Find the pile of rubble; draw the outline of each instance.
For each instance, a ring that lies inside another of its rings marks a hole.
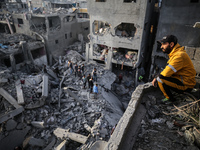
[[[145,107],[147,112],[144,119],[141,121],[141,125],[140,130],[135,143],[132,150],[145,149],[151,149],[155,150],[166,149],[173,149],[180,150],[187,149],[198,150],[200,146],[200,134],[199,127],[195,127],[196,125],[192,123],[190,119],[184,120],[184,117],[180,115],[174,115],[174,113],[169,113],[176,108],[174,107],[179,107],[189,103],[193,102],[193,99],[184,94],[180,94],[176,95],[176,102],[172,103],[168,103],[164,104],[160,102],[163,97],[162,93],[157,89],[154,90],[147,93],[143,96],[142,103]]]
[[[1,125],[0,140],[0,147],[4,147],[6,149],[12,149],[16,146],[31,149],[60,149],[66,146],[69,149],[75,149],[78,147],[85,149],[90,148],[95,141],[100,140],[107,141],[111,134],[112,128],[116,125],[123,113],[123,105],[111,91],[111,84],[116,80],[116,75],[110,71],[104,70],[104,67],[95,63],[88,63],[81,61],[83,60],[79,53],[75,51],[70,51],[66,56],[60,57],[58,61],[51,67],[47,66],[45,70],[36,74],[29,74],[22,72],[11,73],[10,70],[1,70],[0,75],[1,82],[0,95],[0,102],[1,112],[0,121]],[[83,84],[81,80],[73,74],[71,74],[67,64],[69,60],[79,65],[84,64],[85,66],[85,70],[84,74],[87,75],[92,72],[93,68],[97,68],[98,81],[99,87],[99,93],[96,100],[92,92],[91,94],[88,89],[83,89]],[[12,140],[12,145],[7,143]]]

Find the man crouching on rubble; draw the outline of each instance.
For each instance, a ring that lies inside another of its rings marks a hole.
[[[173,35],[169,35],[157,42],[161,43],[161,48],[163,52],[168,54],[169,58],[167,65],[163,71],[157,76],[158,77],[153,79],[152,83],[154,87],[157,87],[157,84],[163,93],[165,97],[162,101],[163,102],[169,101],[167,100],[173,101],[175,100],[171,91],[171,90],[177,92],[177,93],[190,92],[195,85],[196,83],[195,78],[196,72],[192,63],[188,55],[184,49],[184,47],[181,47],[177,42],[177,38]]]

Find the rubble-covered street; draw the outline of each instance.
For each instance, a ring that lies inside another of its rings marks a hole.
[[[12,149],[17,145],[24,148],[33,149],[49,149],[58,147],[65,142],[67,149],[76,149],[77,147],[90,148],[93,143],[99,139],[107,141],[109,138],[113,129],[123,114],[124,107],[128,102],[123,105],[115,93],[111,91],[111,86],[118,77],[110,71],[104,69],[103,65],[97,64],[96,62],[90,63],[86,63],[78,52],[71,50],[64,56],[60,57],[52,67],[40,68],[40,72],[28,74],[27,72],[18,71],[14,73],[2,66],[0,74],[1,78],[1,86],[0,90],[1,100],[1,115],[0,119],[1,123],[1,130],[0,145],[8,149]],[[89,91],[87,82],[85,90],[83,87],[83,81],[73,73],[71,75],[68,65],[68,60],[72,61],[74,66],[76,64],[80,65],[84,64],[84,74],[87,75],[95,68],[97,68],[97,82],[99,86],[99,92],[96,99],[94,99],[94,94]],[[121,88],[121,92],[126,89],[122,81]],[[12,140],[12,144],[7,143]]]

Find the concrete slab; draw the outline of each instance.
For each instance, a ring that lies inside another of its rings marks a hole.
[[[20,108],[22,106],[18,105],[18,104],[16,100],[6,91],[2,88],[0,88],[0,95],[1,95],[12,105],[16,108]]]
[[[0,124],[9,119],[12,118],[21,113],[25,110],[24,109],[23,107],[20,107],[16,109],[11,111],[11,112],[6,113],[8,114],[0,115]]]
[[[17,80],[15,84],[17,95],[18,104],[23,105],[24,103],[24,99],[22,86],[20,80]]]
[[[53,132],[56,137],[57,135],[57,137],[62,139],[66,138],[70,138],[70,139],[80,143],[85,144],[88,138],[88,137],[75,133],[72,133],[65,129],[60,128],[56,128],[58,129],[54,130],[54,132]]]
[[[44,75],[43,74],[43,78],[42,89],[42,97],[47,97],[48,95],[48,76]]]
[[[84,103],[79,100],[78,96],[75,95],[68,87],[64,87],[64,90],[77,101],[82,105],[84,105]]]
[[[8,136],[7,136],[1,140],[0,141],[0,149],[3,150],[12,150],[17,146],[22,145],[23,141],[24,141],[25,137],[30,129],[32,129],[28,126],[27,125],[24,129],[23,127],[23,130],[15,130],[10,132]]]

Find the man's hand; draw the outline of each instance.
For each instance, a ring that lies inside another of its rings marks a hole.
[[[152,82],[153,86],[156,87],[157,87],[157,79],[155,77]]]

